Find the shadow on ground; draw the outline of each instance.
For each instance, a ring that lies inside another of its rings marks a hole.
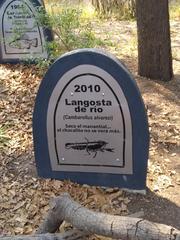
[[[140,211],[144,211],[144,216],[143,218],[154,222],[158,222],[163,224],[170,225],[176,228],[180,229],[180,220],[179,222],[180,216],[180,207],[179,207],[175,204],[167,199],[162,197],[148,189],[146,195],[134,194],[127,194],[127,195],[131,200],[131,201],[128,206],[128,208],[130,211],[130,213],[132,213]]]
[[[137,59],[133,57],[126,56],[122,56],[124,57],[120,59],[130,71],[133,75],[133,76],[137,83],[140,89],[141,94],[148,94],[150,95],[155,93],[160,94],[162,95],[164,99],[168,100],[175,103],[180,104],[180,63],[175,62],[173,65],[174,69],[174,75],[171,81],[167,82],[162,81],[160,80],[156,80],[148,79],[144,77],[139,77],[141,76],[137,75],[138,69]]]

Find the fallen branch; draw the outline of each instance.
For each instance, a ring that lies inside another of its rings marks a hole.
[[[108,237],[125,240],[136,240],[134,239],[143,240],[180,240],[180,231],[172,227],[163,224],[155,223],[143,219],[137,218],[128,217],[120,216],[115,216],[107,214],[95,212],[87,209],[71,199],[69,194],[64,194],[54,199],[52,206],[47,217],[40,227],[37,232],[44,232],[48,230],[55,230],[62,222],[64,220],[70,223],[78,229],[82,230],[88,233],[93,234],[102,235]]]
[[[85,240],[88,235],[80,231],[76,230],[70,230],[62,234],[52,234],[48,233],[44,234],[39,234],[23,236],[0,236],[0,240],[82,240],[80,239]]]
[[[43,222],[39,227],[36,232],[37,234],[48,233],[52,233],[56,232],[64,220],[63,217],[60,212],[60,208],[58,202],[59,204],[59,198],[54,198],[50,203],[50,209],[46,217]]]

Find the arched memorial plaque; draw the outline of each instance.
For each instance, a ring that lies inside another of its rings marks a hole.
[[[52,40],[52,36],[50,30],[44,29],[38,24],[36,20],[37,8],[41,6],[40,1],[36,0],[3,0],[0,4],[0,23],[1,27],[0,32],[0,62],[15,63],[24,60],[38,58],[47,58],[48,56],[47,51],[45,46],[46,44],[46,40],[48,41]]]
[[[64,55],[55,62],[48,71],[40,86],[36,101],[33,122],[35,154],[39,176],[60,179],[69,179],[80,183],[84,183],[92,185],[111,186],[116,186],[138,190],[145,188],[145,182],[147,169],[148,149],[149,140],[147,119],[141,96],[133,79],[125,67],[116,59],[98,50],[87,49],[74,51]]]

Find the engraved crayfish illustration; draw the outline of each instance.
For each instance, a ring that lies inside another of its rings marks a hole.
[[[86,141],[87,142],[70,143],[66,143],[65,146],[66,149],[83,150],[84,150],[89,154],[87,155],[92,155],[90,154],[94,153],[93,158],[95,158],[98,152],[103,152],[107,151],[110,152],[114,152],[114,148],[106,148],[107,142],[101,140],[97,141],[91,141],[91,142],[86,138],[85,137]]]
[[[37,47],[38,45],[38,40],[37,38],[31,39],[30,38],[27,34],[25,34],[21,35],[22,36],[16,38],[11,42],[9,44],[10,47],[20,49],[30,49],[32,47]]]

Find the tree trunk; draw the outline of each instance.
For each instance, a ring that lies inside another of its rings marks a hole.
[[[136,0],[136,14],[137,18],[138,38],[138,71],[139,75],[147,77],[153,79],[160,79],[164,81],[170,81],[173,75],[172,64],[171,44],[170,37],[169,14],[168,5],[168,0]]]

